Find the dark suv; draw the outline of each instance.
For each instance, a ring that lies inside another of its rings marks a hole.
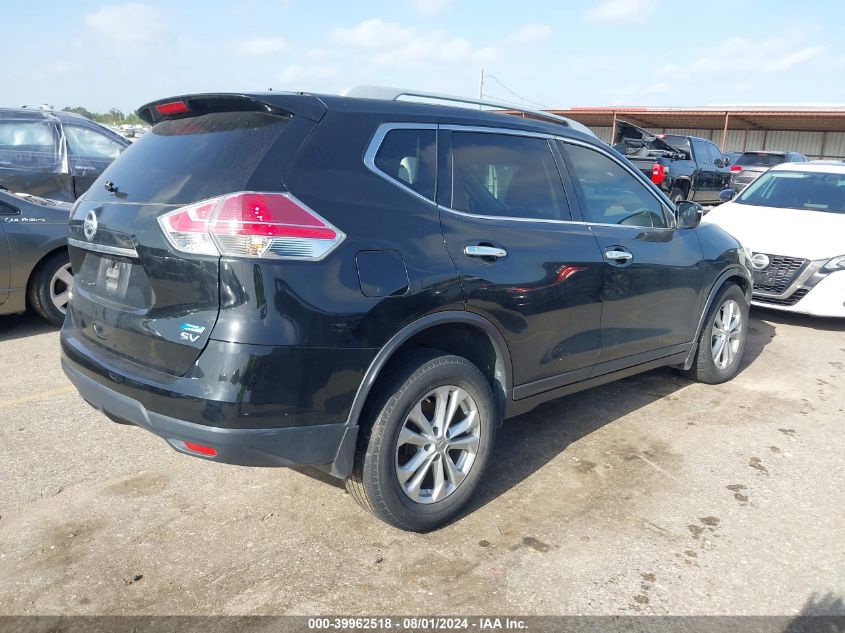
[[[673,206],[663,193],[612,149],[567,120],[536,113],[546,121],[460,107],[397,100],[285,93],[192,95],[155,102],[138,111],[154,127],[107,169],[71,214],[69,243],[76,284],[61,337],[64,370],[84,399],[116,422],[138,425],[162,437],[177,451],[215,461],[258,466],[313,464],[346,481],[351,494],[378,517],[405,530],[430,530],[454,517],[481,483],[500,422],[554,398],[660,366],[678,366],[702,382],[719,383],[736,375],[746,343],[750,281],[748,258],[740,243],[714,225],[699,225],[702,208],[692,201]]]

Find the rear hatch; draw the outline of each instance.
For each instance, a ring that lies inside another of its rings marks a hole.
[[[208,339],[219,312],[219,256],[178,252],[170,245],[159,224],[159,216],[196,202],[237,191],[284,191],[283,178],[297,150],[324,111],[318,99],[307,95],[265,96],[231,95],[203,95],[153,103],[138,112],[155,126],[120,156],[91,187],[72,212],[69,230],[69,248],[75,275],[75,289],[69,312],[82,337],[102,350],[169,374],[183,375],[197,359]]]
[[[785,154],[765,152],[746,152],[737,158],[736,162],[731,168],[731,174],[733,183],[738,184],[748,184],[758,177],[762,173],[766,171],[773,166],[783,163],[786,159]]]

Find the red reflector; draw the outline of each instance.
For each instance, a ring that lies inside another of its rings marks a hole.
[[[189,450],[201,454],[209,456],[217,456],[217,450],[212,447],[207,446],[191,442],[184,441],[184,446]]]
[[[733,165],[730,167],[730,171],[735,172],[743,171],[742,170],[742,166],[738,165]]]
[[[171,102],[157,105],[155,108],[159,113],[165,116],[188,113],[189,109],[188,106],[182,101]]]

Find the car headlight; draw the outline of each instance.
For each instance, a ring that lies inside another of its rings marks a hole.
[[[845,255],[841,255],[833,258],[829,261],[823,266],[823,270],[831,272],[841,270],[845,270]]]

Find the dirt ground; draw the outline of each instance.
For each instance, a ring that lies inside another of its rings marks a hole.
[[[746,367],[733,382],[716,387],[692,383],[669,370],[656,371],[552,402],[504,424],[484,490],[469,513],[444,529],[425,535],[403,533],[375,521],[358,508],[339,484],[307,470],[254,469],[216,464],[178,454],[149,432],[109,422],[78,398],[59,368],[58,333],[31,316],[0,317],[0,474],[0,614],[632,614],[750,614],[845,613],[845,323],[755,310]]]

